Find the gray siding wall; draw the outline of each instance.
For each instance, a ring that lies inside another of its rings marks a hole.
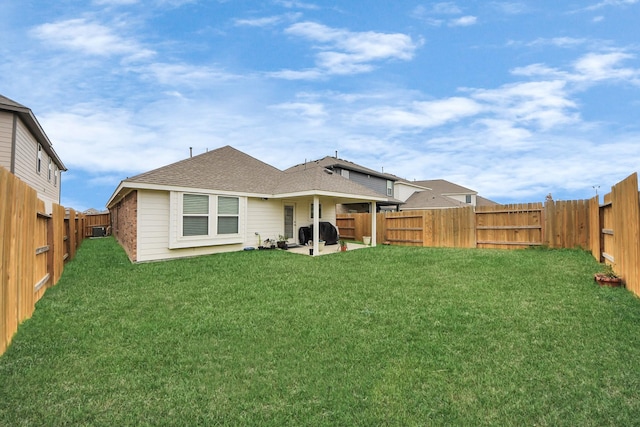
[[[56,168],[52,160],[52,171],[50,180],[49,178],[49,166],[50,156],[42,149],[42,156],[41,171],[37,172],[36,165],[38,146],[38,142],[21,120],[17,120],[16,139],[15,168],[14,174],[25,182],[37,191],[38,197],[44,201],[48,212],[51,212],[51,203],[60,204],[60,198],[61,174],[59,170],[57,183],[55,183],[54,175]]]
[[[381,194],[387,197],[387,181],[386,179],[374,176],[351,170],[349,170],[349,179],[360,184]],[[341,173],[341,169],[336,168],[336,173]]]
[[[13,125],[13,114],[5,112],[0,112],[0,165],[11,171],[11,161]]]

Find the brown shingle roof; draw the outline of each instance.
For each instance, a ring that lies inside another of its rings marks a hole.
[[[457,207],[470,206],[467,204],[446,196],[441,195],[434,191],[430,190],[416,191],[408,198],[402,208],[404,210],[440,208]]]
[[[432,180],[411,181],[413,184],[429,188],[439,194],[477,194],[477,192],[468,188],[462,186],[443,179],[436,179]]]
[[[13,100],[2,95],[0,95],[0,110],[10,111],[18,115],[25,124],[36,139],[42,146],[47,154],[51,157],[60,170],[67,171],[66,167],[55,151],[51,142],[33,113],[31,109]]]
[[[330,169],[334,167],[356,171],[367,174],[388,179],[394,181],[398,179],[396,176],[371,169],[346,160],[335,157],[327,156],[324,158],[303,163],[289,168],[284,171],[289,172],[303,169],[312,165],[321,166]]]
[[[267,196],[307,192],[320,192],[337,193],[354,196],[370,198],[374,200],[384,198],[377,192],[343,177],[317,164],[310,164],[305,168],[282,171],[250,156],[230,146],[226,146],[221,148],[137,175],[123,181],[122,186],[134,188],[138,184],[149,184],[163,186],[226,191]]]
[[[261,161],[230,146],[225,146],[220,148],[129,178],[125,182],[153,184],[159,185],[229,191],[244,193],[271,194],[275,183],[279,182],[282,171]]]

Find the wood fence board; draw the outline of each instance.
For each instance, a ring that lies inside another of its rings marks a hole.
[[[637,174],[636,172],[612,187],[611,198],[613,209],[613,227],[614,271],[623,278],[628,289],[640,296],[640,271],[638,267],[640,263],[640,200],[638,196],[638,181]]]
[[[10,343],[20,323],[32,315],[37,301],[42,297],[47,287],[57,283],[64,267],[65,256],[65,208],[54,203],[52,215],[44,214],[45,206],[43,201],[38,199],[37,192],[0,166],[0,355],[4,352]],[[84,227],[84,216],[74,213],[74,220],[68,221],[80,227]],[[81,232],[79,237],[71,240],[76,243],[72,255],[83,237]]]

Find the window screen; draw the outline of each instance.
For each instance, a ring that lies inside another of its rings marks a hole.
[[[208,235],[209,196],[205,195],[183,194],[183,236],[191,236]]]

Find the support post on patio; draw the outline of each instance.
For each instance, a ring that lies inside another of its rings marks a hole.
[[[371,247],[375,247],[376,246],[377,224],[377,216],[376,212],[377,208],[377,204],[374,200],[372,203],[371,201],[371,219],[372,217],[371,226]]]
[[[319,197],[314,195],[313,208],[313,256],[319,255],[319,214],[320,216],[319,209]]]

